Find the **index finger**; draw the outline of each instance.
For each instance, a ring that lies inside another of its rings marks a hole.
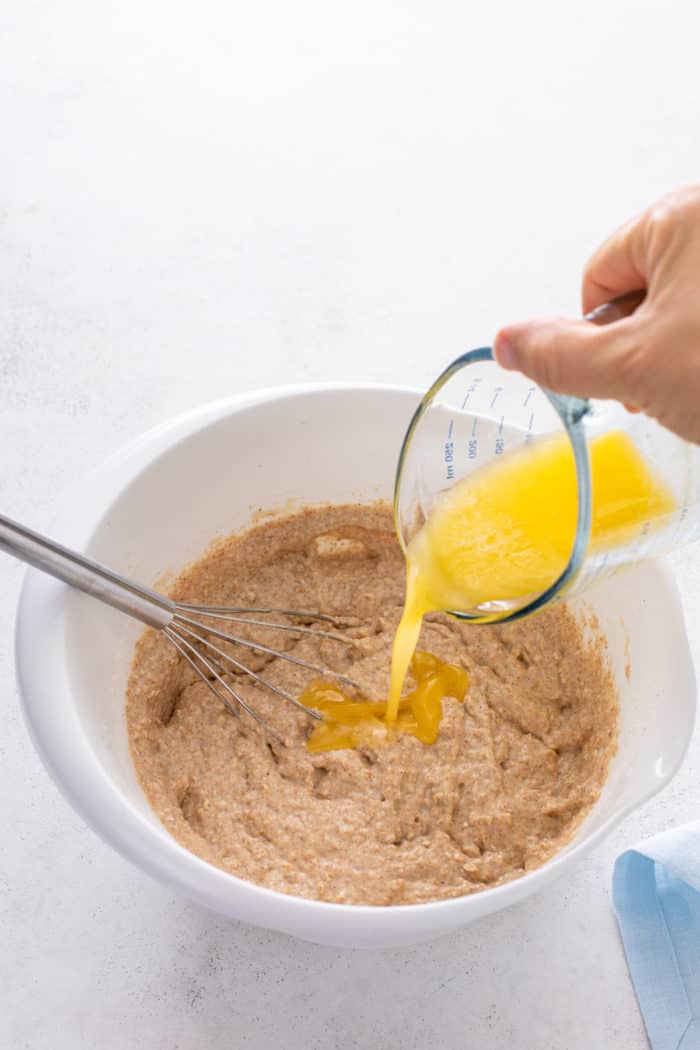
[[[646,288],[647,284],[642,250],[643,240],[643,216],[637,216],[621,227],[602,244],[589,260],[584,271],[582,286],[582,308],[584,315],[602,304],[627,292]]]

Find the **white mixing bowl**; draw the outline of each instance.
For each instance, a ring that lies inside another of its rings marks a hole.
[[[683,759],[692,730],[695,707],[695,682],[680,605],[672,578],[660,564],[648,563],[606,582],[573,607],[598,614],[622,701],[619,748],[601,797],[571,843],[543,867],[505,885],[470,896],[436,903],[394,907],[348,906],[309,901],[261,888],[214,868],[179,845],[158,822],[139,787],[129,755],[124,712],[124,693],[133,646],[142,628],[138,624],[35,571],[27,574],[18,614],[16,648],[19,681],[28,725],[43,761],[72,805],[106,841],[150,875],[219,913],[323,944],[364,947],[412,944],[439,935],[532,894],[571,868],[628,813],[668,783]],[[417,392],[377,386],[324,386],[268,391],[211,405],[150,432],[77,485],[52,531],[55,537],[148,585],[198,557],[216,534],[225,535],[248,524],[254,511],[318,502],[362,501],[391,496],[399,443],[418,399]]]

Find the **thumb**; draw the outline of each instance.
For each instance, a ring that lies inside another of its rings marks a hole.
[[[601,327],[584,320],[544,318],[502,328],[497,334],[494,344],[494,357],[503,368],[522,372],[540,385],[556,392],[583,397],[613,398],[636,403],[635,390],[636,325],[632,317]]]

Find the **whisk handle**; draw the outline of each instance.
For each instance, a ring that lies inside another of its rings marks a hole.
[[[100,564],[33,531],[0,514],[0,549],[24,562],[153,627],[162,628],[169,624],[175,612],[175,603],[158,593],[133,582]]]

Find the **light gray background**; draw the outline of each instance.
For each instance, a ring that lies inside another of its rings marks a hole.
[[[586,3],[352,0],[185,2],[4,0],[0,7],[0,508],[36,527],[47,528],[69,481],[137,433],[189,407],[234,391],[301,380],[362,379],[425,385],[457,351],[490,340],[498,324],[534,312],[577,311],[580,267],[599,239],[646,202],[700,171],[696,5],[593,0]],[[4,1050],[174,1050],[351,1048],[632,1050],[646,1044],[609,903],[612,859],[640,837],[698,815],[700,751],[697,742],[673,786],[633,817],[567,883],[451,937],[417,949],[361,953],[320,948],[220,920],[163,890],[102,845],[67,808],[35,757],[18,714],[12,662],[12,624],[22,567],[0,560],[0,1047]],[[700,652],[700,548],[675,556],[696,657]]]

